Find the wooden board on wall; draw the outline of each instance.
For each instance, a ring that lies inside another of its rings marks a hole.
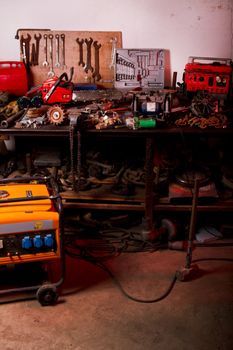
[[[72,81],[75,83],[94,83],[99,84],[105,87],[114,87],[115,52],[114,49],[122,47],[122,33],[117,31],[108,32],[98,31],[64,31],[42,30],[18,30],[20,51],[20,60],[25,62],[29,73],[29,87],[39,85],[49,77],[52,70],[57,77],[66,72],[70,77],[70,68],[74,67],[74,73]],[[83,41],[82,47],[83,49],[83,61],[80,55],[80,45],[78,42]],[[88,46],[90,55],[89,65],[87,64]],[[57,52],[59,52],[59,61],[60,65],[58,68],[56,65],[58,58]],[[36,37],[40,38],[38,47],[36,45]],[[47,56],[48,65],[43,65],[46,59],[46,52]],[[99,58],[99,75],[97,75],[98,71],[97,66]],[[47,51],[46,48],[46,42],[45,35],[47,35]],[[28,51],[27,48],[27,38],[29,40]],[[59,43],[59,50],[57,50],[57,43]],[[80,58],[83,63],[81,65]],[[97,52],[99,46],[99,52]],[[64,41],[62,38],[63,34]],[[64,50],[63,49],[64,42]]]

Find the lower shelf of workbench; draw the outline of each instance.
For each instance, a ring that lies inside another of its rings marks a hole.
[[[112,192],[112,188],[111,185],[105,185],[85,191],[81,191],[77,192],[73,191],[66,191],[61,193],[64,208],[94,209],[119,210],[133,210],[138,211],[145,210],[145,189],[137,187],[134,194],[130,195],[120,195]],[[201,212],[233,212],[233,199],[221,200],[217,199],[212,202],[209,202],[198,204],[197,210]],[[189,203],[170,203],[169,197],[165,197],[158,200],[159,201],[154,201],[153,208],[156,211],[172,211],[174,212],[191,211],[191,199]]]

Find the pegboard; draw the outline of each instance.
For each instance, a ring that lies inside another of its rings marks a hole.
[[[115,49],[122,47],[122,33],[115,31],[111,32],[95,31],[63,31],[24,29],[18,29],[16,38],[19,38],[20,60],[25,62],[29,77],[29,85],[34,86],[39,85],[50,76],[59,76],[66,71],[69,77],[71,67],[75,68],[72,80],[75,83],[92,83],[99,84],[105,87],[114,87],[115,53]]]

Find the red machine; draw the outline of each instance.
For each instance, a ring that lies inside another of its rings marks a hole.
[[[28,89],[28,82],[26,70],[25,66],[23,62],[13,61],[1,61],[0,64],[0,90],[2,91],[6,91],[16,96],[21,96],[25,94]]]
[[[231,86],[232,74],[232,63],[230,59],[222,58],[193,57],[189,57],[189,63],[187,63],[185,67],[184,80],[186,91],[190,92],[205,91],[211,94],[224,95],[228,95],[230,91]]]
[[[64,112],[61,106],[65,104],[71,103],[73,99],[73,94],[74,86],[71,81],[73,74],[73,68],[71,68],[70,80],[67,73],[62,73],[60,77],[53,77],[48,79],[40,85],[33,88],[26,93],[25,96],[20,97],[17,102],[21,109],[30,107],[34,107],[38,108],[44,105],[51,105],[47,112],[47,115],[50,122],[54,124],[61,124],[64,119]]]
[[[18,103],[21,108],[34,107],[39,107],[43,104],[52,104],[59,103],[64,104],[72,102],[73,90],[73,84],[71,81],[73,74],[73,69],[71,69],[70,79],[68,79],[67,73],[63,73],[60,77],[53,77],[48,79],[40,85],[35,87],[30,90],[22,97],[18,99]]]

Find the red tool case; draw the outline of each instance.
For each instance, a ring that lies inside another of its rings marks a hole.
[[[15,61],[1,61],[0,64],[0,91],[6,91],[16,96],[22,96],[27,92],[28,88],[28,83],[27,74],[25,66],[23,62]]]
[[[194,57],[189,57],[190,62],[186,64],[185,68],[184,81],[186,86],[186,90],[191,92],[202,91],[206,91],[213,94],[222,94],[227,95],[230,91],[232,76],[232,67],[230,63],[231,61],[230,59],[220,58]]]

